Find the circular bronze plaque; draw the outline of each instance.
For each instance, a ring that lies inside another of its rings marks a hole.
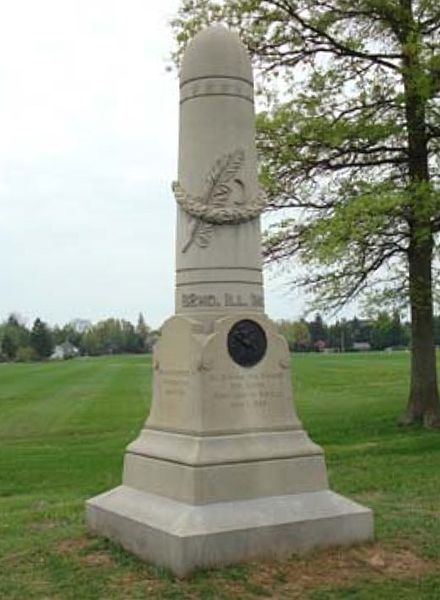
[[[265,355],[267,346],[267,341],[265,333],[262,327],[256,322],[248,319],[244,319],[234,324],[231,328],[228,335],[228,350],[231,357],[238,365],[245,367],[251,367],[258,363]]]

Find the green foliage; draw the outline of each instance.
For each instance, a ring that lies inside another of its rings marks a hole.
[[[5,331],[2,338],[1,343],[1,351],[7,360],[13,360],[17,353],[18,347],[12,335],[7,331]]]
[[[312,321],[295,321],[283,320],[278,322],[279,331],[287,339],[290,348],[296,352],[322,351],[326,348],[341,352],[363,349],[368,350],[400,349],[408,346],[410,338],[409,325],[401,322],[399,313],[395,311],[390,314],[385,311],[377,310],[375,315],[371,314],[369,319],[359,319],[355,317],[349,320],[343,319],[331,324],[325,323],[321,315],[317,312]],[[440,341],[440,317],[438,317],[438,337]]]
[[[146,323],[144,317],[142,313],[140,313],[138,319],[136,329],[136,333],[139,339],[138,343],[140,351],[146,352],[149,348],[148,344],[151,331],[150,327]]]
[[[89,321],[79,320],[73,321],[61,327],[55,325],[52,329],[38,318],[35,322],[31,331],[12,314],[6,322],[0,325],[0,360],[26,362],[48,358],[52,353],[55,345],[62,345],[67,342],[84,354],[95,355],[121,353],[130,353],[151,352],[154,341],[160,336],[160,331],[152,332],[146,323],[144,317],[140,313],[136,329],[129,321],[110,318],[93,325]]]
[[[0,346],[1,352],[6,360],[14,360],[20,347],[25,346],[29,344],[29,332],[16,315],[11,314],[5,323],[0,324]]]
[[[372,331],[371,342],[374,349],[382,350],[388,347],[403,347],[407,345],[408,341],[408,335],[401,323],[399,315],[397,312],[390,316],[385,312],[379,312],[376,321],[376,326]]]
[[[39,359],[45,359],[49,357],[53,351],[54,345],[51,332],[48,326],[41,319],[37,318],[34,323],[32,329],[30,336],[30,345]]]
[[[313,321],[309,324],[309,328],[311,337],[311,341],[315,344],[318,342],[325,340],[326,336],[326,328],[324,324],[323,320],[320,314],[316,313]]]
[[[149,331],[144,321],[142,321],[139,330],[139,322],[136,330],[129,321],[111,318],[99,322],[88,329],[81,338],[81,348],[83,353],[91,355],[111,354],[125,352],[137,353],[146,351],[146,341]]]
[[[78,348],[80,346],[82,338],[82,332],[77,329],[72,323],[68,323],[61,328],[57,326],[54,327],[53,332],[54,344],[61,344],[65,342],[69,342]]]
[[[18,362],[31,362],[37,360],[39,357],[36,352],[34,348],[30,346],[21,346],[16,353],[15,360]]]
[[[310,349],[311,343],[311,338],[309,328],[307,324],[304,320],[296,321],[281,320],[277,323],[279,332],[285,337],[291,350],[300,351]]]

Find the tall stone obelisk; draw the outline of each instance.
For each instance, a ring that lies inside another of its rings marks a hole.
[[[87,502],[88,527],[118,542],[142,558],[167,567],[181,576],[200,566],[215,566],[257,557],[281,556],[319,546],[354,543],[372,538],[373,524],[371,511],[329,490],[323,451],[307,437],[293,407],[288,346],[265,315],[261,258],[260,214],[265,200],[257,182],[252,73],[249,58],[237,35],[221,27],[212,27],[198,34],[186,50],[181,71],[180,135],[178,181],[173,184],[177,205],[176,268],[176,314],[165,323],[153,357],[153,397],[150,415],[138,438],[126,450],[122,485]]]

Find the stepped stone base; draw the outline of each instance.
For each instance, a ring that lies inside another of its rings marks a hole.
[[[195,505],[188,504],[122,485],[87,501],[87,522],[90,529],[111,539],[142,559],[167,568],[182,578],[197,568],[215,567],[258,558],[285,557],[293,553],[301,553],[313,548],[358,543],[370,540],[373,536],[373,516],[370,510],[329,490],[305,493]]]

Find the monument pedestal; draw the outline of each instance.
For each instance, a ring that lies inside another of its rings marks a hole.
[[[168,568],[181,578],[197,568],[217,567],[251,559],[266,558],[283,558],[297,552],[304,552],[313,548],[357,543],[370,539],[372,535],[372,515],[371,511],[329,490],[315,492],[195,505],[180,502],[125,486],[121,486],[88,501],[88,524],[91,529],[104,535],[146,561]]]
[[[273,324],[263,315],[254,315],[251,319],[265,331],[267,346],[265,357],[250,370],[234,364],[226,350],[228,334],[237,319],[237,314],[214,321],[211,332],[206,324],[181,316],[172,317],[164,326],[161,339],[154,352],[154,399],[148,422],[136,440],[127,447],[124,464],[123,485],[87,501],[87,520],[89,528],[117,542],[143,559],[168,568],[181,577],[198,567],[212,567],[260,557],[280,557],[317,547],[360,542],[372,538],[373,524],[371,511],[329,490],[323,451],[310,440],[297,417],[292,403],[290,373],[290,357],[285,339],[278,335]],[[248,313],[238,314],[239,323],[248,319]]]

